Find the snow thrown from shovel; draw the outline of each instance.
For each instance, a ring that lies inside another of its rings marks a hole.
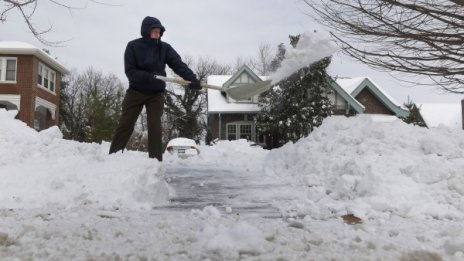
[[[339,50],[335,43],[328,37],[316,32],[306,32],[301,35],[296,48],[290,47],[286,48],[285,57],[281,64],[281,67],[274,73],[269,76],[269,79],[275,84],[291,75],[300,69],[322,59],[323,58],[331,55]]]

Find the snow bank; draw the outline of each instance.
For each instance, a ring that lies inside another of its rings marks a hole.
[[[429,129],[408,125],[399,120],[391,122],[375,122],[367,114],[349,118],[338,116],[330,117],[308,137],[293,144],[288,144],[279,149],[268,151],[242,140],[234,141],[220,141],[213,146],[200,146],[200,156],[183,159],[165,153],[163,164],[167,166],[187,166],[211,168],[217,166],[232,169],[245,169],[251,175],[262,175],[263,180],[270,184],[291,184],[294,191],[293,201],[277,200],[272,203],[279,207],[285,216],[306,216],[318,219],[344,215],[350,213],[362,218],[386,217],[392,214],[408,217],[463,220],[464,216],[464,131],[444,128]],[[108,155],[108,144],[89,144],[63,140],[61,133],[56,127],[38,133],[19,121],[13,119],[13,113],[0,110],[0,178],[4,185],[0,194],[0,208],[36,208],[48,205],[68,207],[91,205],[101,209],[127,208],[132,209],[146,208],[168,202],[169,188],[163,179],[164,169],[156,160],[148,159],[146,153],[130,152]]]
[[[447,219],[464,219],[464,131],[444,128],[429,129],[408,125],[399,120],[389,123],[374,122],[367,114],[349,118],[341,116],[335,116],[326,119],[321,126],[310,135],[294,144],[288,144],[277,150],[271,151],[266,160],[266,173],[292,182],[307,193],[307,201],[296,204],[281,206],[284,211],[291,212],[295,215],[309,215],[314,218],[324,218],[351,213],[363,218],[387,216],[393,214],[408,217]]]
[[[167,202],[169,193],[169,189],[163,178],[164,171],[158,161],[146,158],[146,154],[131,152],[108,155],[108,144],[92,144],[63,140],[60,131],[56,126],[38,133],[19,120],[13,119],[14,114],[0,109],[0,179],[3,185],[0,195],[0,208],[12,208],[19,209],[38,208],[52,205],[69,208],[89,205],[102,209],[110,209],[127,208],[131,209],[150,208],[151,206]]]

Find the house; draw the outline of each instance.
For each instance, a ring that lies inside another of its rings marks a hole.
[[[259,143],[264,143],[263,135],[258,134],[255,123],[255,118],[260,109],[258,106],[258,97],[256,96],[246,100],[236,101],[229,97],[224,93],[214,90],[208,89],[207,96],[208,126],[208,131],[212,139],[219,139],[230,140],[245,139]],[[257,75],[247,66],[245,65],[233,75],[217,75],[209,76],[207,80],[208,84],[212,85],[221,86],[224,88],[229,88],[240,84],[253,83],[265,80],[264,78]]]
[[[362,105],[364,109],[362,113],[368,114],[389,115],[400,117],[406,117],[409,113],[407,109],[404,108],[391,97],[377,84],[375,84],[373,80],[368,77],[357,77],[355,78],[340,78],[336,80],[336,83],[346,91],[352,97]]]
[[[24,122],[29,126],[39,130],[58,124],[61,83],[63,75],[68,73],[68,70],[61,64],[44,51],[30,44],[19,42],[0,41],[0,108],[11,110],[18,110],[17,118]]]
[[[208,90],[208,129],[211,139],[230,140],[245,139],[263,145],[266,143],[265,137],[258,132],[256,126],[255,119],[260,110],[257,96],[244,101],[236,101],[232,99],[225,94],[214,90]],[[334,114],[351,116],[361,113],[368,113],[378,115],[390,115],[402,117],[407,115],[408,111],[400,106],[390,97],[367,77],[352,79],[339,79],[336,81],[329,79],[332,90],[328,93],[329,98],[334,106]],[[207,80],[208,84],[220,86],[224,88],[228,88],[245,83],[252,83],[265,80],[264,77],[256,75],[250,68],[245,65],[233,75],[219,75],[209,76]]]
[[[425,123],[428,128],[437,127],[441,125],[446,126],[453,129],[464,129],[464,99],[459,103],[426,103],[418,104],[419,111],[421,116]]]

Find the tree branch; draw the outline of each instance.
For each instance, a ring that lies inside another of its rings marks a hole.
[[[331,34],[341,47],[343,52],[357,60],[367,64],[375,69],[385,71],[395,71],[430,77],[444,89],[453,92],[464,93],[464,33],[464,1],[430,0],[362,0],[353,1],[331,0],[304,0],[307,5],[311,7],[316,20],[334,30]]]

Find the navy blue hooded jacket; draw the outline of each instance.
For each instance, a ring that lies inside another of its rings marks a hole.
[[[165,68],[166,64],[177,74],[185,80],[191,81],[196,79],[195,75],[182,60],[176,51],[167,43],[161,41],[161,39],[156,40],[150,38],[150,31],[154,28],[161,28],[160,36],[164,34],[165,29],[161,23],[157,18],[146,16],[142,22],[141,29],[141,33],[142,37],[134,40],[128,43],[124,55],[125,72],[129,82],[129,89],[135,90],[144,94],[149,95],[164,91],[166,84],[162,81],[154,78],[154,74],[166,76]]]

